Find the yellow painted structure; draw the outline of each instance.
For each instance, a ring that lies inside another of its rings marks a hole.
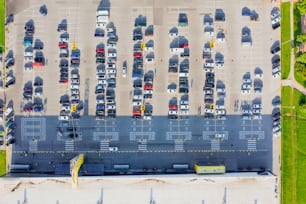
[[[85,158],[84,154],[79,154],[79,155],[70,160],[70,172],[72,179],[72,183],[73,187],[77,187],[78,185],[78,173],[80,168],[84,162],[84,158]]]
[[[201,165],[195,164],[194,167],[196,173],[199,174],[222,174],[226,172],[226,169],[224,165],[218,165],[212,166],[214,165]]]

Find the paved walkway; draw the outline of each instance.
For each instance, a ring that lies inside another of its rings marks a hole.
[[[294,72],[295,56],[294,48],[291,48],[291,57],[290,72],[288,78],[289,79],[282,80],[282,86],[290,86],[297,89],[305,95],[306,95],[306,88],[302,85],[297,82],[294,76]],[[293,17],[294,11],[294,4],[295,0],[291,0],[290,7],[290,22],[291,26],[290,31],[290,39],[294,39],[294,15]]]

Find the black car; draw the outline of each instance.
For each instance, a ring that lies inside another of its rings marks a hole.
[[[140,79],[136,79],[135,81],[134,79],[133,86],[135,88],[141,88],[142,86],[142,80]]]
[[[58,31],[59,32],[63,31],[67,31],[67,20],[65,19],[63,19],[60,24],[58,24],[57,32]]]
[[[105,53],[99,52],[97,53],[96,54],[96,58],[105,58]]]
[[[67,77],[68,79],[68,73],[61,73],[60,76],[60,78],[66,78]]]
[[[23,92],[23,99],[26,100],[31,100],[32,98],[32,93],[27,92]]]
[[[60,68],[60,73],[68,73],[68,68],[66,67],[62,67],[64,68]]]
[[[10,67],[15,65],[15,58],[13,57],[9,59],[6,63],[6,67],[7,69],[10,68]]]
[[[280,45],[278,40],[275,44],[273,44],[270,51],[271,51],[271,54],[274,54],[280,51]]]
[[[78,138],[78,134],[76,133],[70,133],[69,132],[68,137],[72,139],[77,138]]]
[[[280,27],[280,23],[278,22],[279,23],[272,24],[272,27],[274,30]]]
[[[5,25],[7,25],[14,22],[14,15],[13,14],[9,14],[9,16],[7,16]]]
[[[68,68],[69,64],[69,61],[66,59],[61,59],[59,65],[60,68]]]
[[[43,80],[36,80],[33,85],[36,86],[42,86],[43,84]]]
[[[46,16],[48,12],[48,10],[46,6],[47,5],[42,5],[39,10],[39,13],[40,11],[41,15]]]
[[[225,14],[223,10],[221,9],[216,9],[215,12],[215,21],[225,21]]]
[[[96,62],[97,64],[100,63],[104,64],[105,62],[105,57],[100,57],[102,58],[98,57],[100,58],[96,58]]]
[[[41,40],[37,39],[36,39],[34,43],[34,49],[38,50],[42,50],[44,48],[44,44]]]

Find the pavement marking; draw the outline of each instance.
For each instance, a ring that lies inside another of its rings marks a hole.
[[[211,150],[220,150],[220,140],[212,139],[211,142]]]
[[[139,139],[138,142],[138,150],[141,151],[147,151],[147,140],[145,139]]]
[[[109,151],[109,140],[100,140],[100,151]]]
[[[183,151],[184,149],[184,139],[175,139],[174,142],[174,150],[177,151]]]
[[[66,152],[74,151],[75,148],[75,144],[73,140],[65,140],[65,146],[64,147]]]
[[[38,150],[38,141],[34,140],[35,141],[32,140],[30,141],[29,142],[29,151],[32,152],[37,152]]]
[[[253,140],[249,139],[248,141],[247,139],[247,149],[250,150],[256,150],[256,144],[257,140]]]

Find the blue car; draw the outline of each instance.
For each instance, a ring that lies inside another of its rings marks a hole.
[[[105,105],[103,104],[97,104],[96,106],[96,110],[99,111],[104,111],[105,109]]]

